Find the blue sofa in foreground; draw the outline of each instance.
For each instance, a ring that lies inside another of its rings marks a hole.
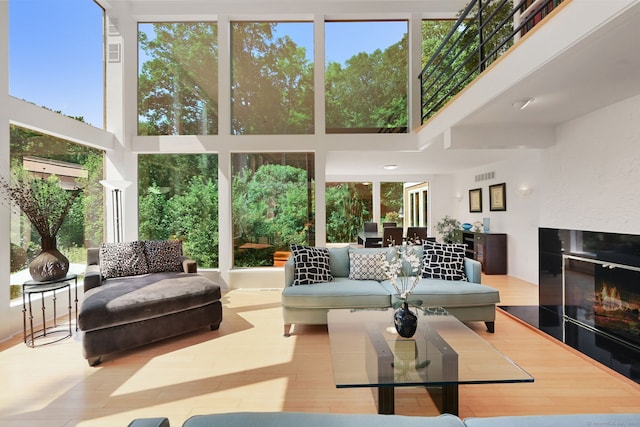
[[[235,412],[235,413],[200,415],[191,417],[184,422],[183,427],[311,427],[339,426],[344,427],[496,427],[582,427],[609,426],[640,426],[640,413],[634,414],[586,414],[510,416],[461,419],[453,415],[447,414],[427,417],[413,416],[365,414],[333,414],[282,412]],[[165,418],[144,418],[133,420],[128,427],[170,427],[169,419]]]

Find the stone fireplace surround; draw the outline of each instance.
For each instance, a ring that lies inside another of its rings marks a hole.
[[[640,235],[546,228],[539,228],[539,306],[504,306],[500,308],[633,380],[640,383],[640,275]],[[602,314],[603,305],[610,312]]]

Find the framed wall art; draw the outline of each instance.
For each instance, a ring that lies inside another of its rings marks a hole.
[[[480,188],[469,190],[469,212],[482,212],[482,189]]]
[[[489,186],[490,211],[506,211],[506,183],[501,183],[503,184],[498,184]]]

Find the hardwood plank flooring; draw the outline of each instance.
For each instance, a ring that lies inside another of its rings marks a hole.
[[[126,426],[133,417],[167,416],[173,426],[179,426],[190,415],[234,411],[288,411],[354,413],[376,413],[376,407],[370,389],[337,389],[333,382],[327,327],[297,327],[290,338],[283,338],[279,289],[249,289],[229,291],[223,295],[224,317],[219,331],[204,330],[108,357],[99,367],[91,368],[81,356],[81,335],[77,333],[70,339],[33,349],[22,344],[22,334],[0,344],[0,425],[7,427]],[[640,407],[640,386],[499,310],[494,334],[487,333],[480,322],[469,326],[535,377],[534,384],[468,385],[460,387],[460,417],[529,414],[619,412],[638,412]],[[506,276],[485,276],[482,281],[501,290],[502,305],[525,305],[537,303],[537,286]],[[437,415],[437,409],[423,388],[409,388],[397,390],[396,412],[408,415]]]

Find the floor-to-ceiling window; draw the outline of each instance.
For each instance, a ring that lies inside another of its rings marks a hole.
[[[408,65],[407,21],[334,21],[325,23],[326,55],[325,80],[326,133],[355,133],[406,132],[408,120],[407,94],[408,82]]]
[[[217,24],[206,22],[186,23],[141,23],[138,27],[138,49],[139,63],[138,90],[138,135],[212,135],[218,133],[218,55]]]
[[[313,22],[231,22],[231,61],[232,67],[231,98],[232,134],[239,135],[297,134],[309,134],[314,132],[313,50]]]
[[[138,156],[139,226],[139,238],[155,240],[170,239],[178,239],[182,241],[184,254],[197,261],[199,266],[205,268],[218,268],[218,154],[146,154]]]
[[[104,10],[94,2],[82,0],[67,0],[59,3],[46,0],[9,0],[8,8],[8,32],[9,94],[45,109],[100,128],[104,127],[104,69],[103,28]],[[103,242],[103,190],[98,182],[103,178],[103,152],[80,145],[81,138],[60,136],[65,118],[50,114],[22,117],[8,114],[12,124],[6,129],[9,156],[0,160],[0,168],[8,186],[42,190],[41,195],[33,195],[40,200],[62,200],[72,193],[78,195],[67,199],[74,200],[67,213],[61,215],[60,204],[44,204],[52,213],[47,217],[64,216],[64,220],[56,234],[56,246],[70,262],[70,272],[83,273],[86,262],[86,248]],[[22,283],[31,278],[27,266],[41,250],[41,240],[37,229],[17,206],[12,205],[10,212],[9,237],[4,244],[10,244],[10,278],[7,291],[12,299],[20,297]],[[58,228],[55,223],[49,230]]]
[[[287,253],[292,243],[307,245],[315,245],[314,166],[314,153],[232,153],[233,246],[234,254],[234,267],[247,267],[274,266],[277,253]]]

